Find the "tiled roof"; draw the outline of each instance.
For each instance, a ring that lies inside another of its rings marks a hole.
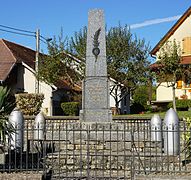
[[[70,83],[68,81],[64,80],[58,80],[55,84],[55,86],[66,90],[71,90],[71,89],[77,92],[81,92],[82,90],[81,85],[76,84],[72,85],[70,85]]]
[[[191,56],[182,56],[181,63],[182,64],[191,64]]]
[[[22,46],[18,44],[4,40],[3,40],[7,47],[8,47],[15,58],[16,62],[19,63],[23,62],[30,66],[30,67],[34,69],[35,65],[35,53],[37,53],[33,50],[24,46]]]
[[[9,74],[9,73],[14,65],[16,63],[12,62],[0,61],[0,81],[4,81],[6,79]]]
[[[182,65],[191,64],[191,56],[182,56],[181,58],[181,62],[180,62]],[[155,69],[160,68],[158,67],[163,66],[156,63],[158,62],[152,64],[151,63],[150,68],[154,70]]]
[[[6,80],[7,77],[15,64],[18,63],[24,62],[32,68],[34,69],[34,63],[35,55],[35,51],[32,50],[28,48],[6,40],[2,39],[0,39],[0,81],[2,81]]]

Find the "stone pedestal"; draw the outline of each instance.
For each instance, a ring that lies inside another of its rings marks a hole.
[[[110,109],[109,108],[109,92],[108,94],[109,89],[109,85],[108,78],[106,77],[86,77],[83,83],[83,103],[82,108],[83,108],[80,112],[80,120],[87,122],[106,122],[111,121],[112,117],[112,113]]]

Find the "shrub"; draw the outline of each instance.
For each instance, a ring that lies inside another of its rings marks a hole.
[[[71,116],[73,116],[78,115],[79,109],[79,102],[63,102],[62,104],[61,102],[61,107],[63,110],[64,111],[64,115]]]
[[[18,94],[14,95],[16,96],[16,106],[22,111],[24,115],[37,115],[40,111],[44,98],[44,95],[43,94],[27,93],[21,93],[23,94]]]
[[[148,87],[146,86],[139,86],[133,93],[133,100],[134,104],[137,104],[135,105],[139,104],[139,105],[144,107],[144,109],[147,109],[147,101],[149,100],[148,91]]]
[[[189,158],[191,154],[191,131],[190,133],[191,125],[191,118],[187,117],[189,118],[183,118],[183,121],[185,121],[187,129],[186,127],[187,132],[186,130],[182,135],[182,139],[185,141],[184,146],[184,150],[188,156],[188,157],[185,158]]]
[[[180,100],[176,100],[176,108],[179,110],[188,110],[189,107],[191,107],[191,100],[186,99],[182,99]],[[173,103],[171,101],[168,105],[168,109],[169,108],[173,107]]]
[[[133,103],[130,107],[130,113],[133,114],[137,114],[145,110],[144,106],[138,103]]]

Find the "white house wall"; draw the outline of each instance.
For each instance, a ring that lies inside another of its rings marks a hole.
[[[171,41],[173,41],[175,38],[178,43],[179,41],[182,49],[182,42],[183,38],[187,37],[191,37],[191,22],[190,24],[191,20],[191,16],[189,16],[179,27],[169,39]]]
[[[51,115],[52,110],[51,107],[52,109],[51,100],[52,94],[52,90],[51,86],[50,86],[43,82],[39,82],[39,92],[44,94],[44,100],[42,106],[42,111],[47,115]],[[33,93],[35,93],[35,77],[33,72],[31,72],[31,70],[26,67],[24,69],[24,78],[23,76],[24,82],[24,92]]]
[[[165,81],[164,83],[160,83],[162,84],[157,88],[156,93],[156,100],[159,101],[171,101],[173,100],[173,96],[172,87],[167,87],[167,83]],[[184,94],[184,90],[180,89],[176,89],[175,91],[176,97],[180,98],[180,96]]]
[[[114,97],[110,95],[110,107],[115,107],[115,101]],[[116,84],[112,81],[116,81],[110,78],[110,91],[112,89],[113,85],[114,85]],[[122,92],[118,89],[117,92],[119,94]],[[119,108],[121,108],[121,103],[119,103]]]
[[[127,95],[127,96],[123,98],[124,99],[120,101],[119,104],[119,108],[121,109],[121,113],[124,114],[129,114],[130,112],[130,96]],[[114,97],[110,95],[110,107],[115,107],[115,101]],[[110,91],[112,88],[114,84],[115,86],[115,80],[111,78],[110,79]],[[121,92],[121,91],[118,87],[117,94],[119,94],[120,96]]]
[[[110,95],[110,107],[115,107],[115,102],[114,98]]]

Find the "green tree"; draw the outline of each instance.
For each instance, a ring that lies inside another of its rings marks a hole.
[[[81,69],[81,64],[77,62],[76,61],[69,53],[68,50],[68,38],[64,38],[62,28],[61,30],[60,37],[59,35],[57,39],[54,35],[54,37],[52,41],[48,43],[48,54],[46,55],[42,55],[41,53],[39,64],[38,78],[43,81],[49,84],[54,84],[59,83],[60,80],[67,80],[70,84],[72,86],[77,82],[81,80],[82,76]]]
[[[136,103],[142,105],[144,108],[145,111],[147,108],[147,101],[149,100],[148,87],[143,85],[141,86],[140,86],[137,88],[136,89],[133,93],[132,99],[133,97],[133,103]]]
[[[166,86],[168,87],[172,87],[173,99],[173,107],[176,112],[176,99],[175,94],[176,84],[179,79],[182,78],[183,66],[181,66],[180,61],[180,45],[175,42],[177,41],[173,40],[173,41],[169,41],[164,44],[161,48],[159,52],[158,61],[157,60],[158,67],[156,71],[155,72],[155,76],[157,80],[158,84],[159,82],[158,86],[161,85],[162,82],[166,82]]]
[[[71,39],[69,43],[69,50],[71,53],[75,55],[79,58],[81,58],[85,59],[86,55],[86,46],[87,32],[87,28],[86,26],[84,27],[83,28],[78,31],[80,32],[75,32],[73,37],[71,37]]]
[[[114,79],[111,89],[110,93],[115,100],[115,105],[118,109],[120,101],[127,95],[131,93],[138,85],[143,83],[147,81],[149,61],[147,59],[149,51],[149,45],[146,44],[144,39],[142,40],[137,38],[137,37],[132,35],[128,26],[122,27],[120,24],[118,27],[110,28],[106,36],[106,49],[107,55],[108,73],[110,77]],[[77,56],[81,56],[81,58],[85,58],[87,28],[85,27],[79,31],[75,33],[70,42],[70,48]]]
[[[128,26],[123,27],[120,25],[117,27],[111,28],[108,32],[107,37],[106,35],[107,49],[108,74],[117,81],[116,82],[111,90],[110,94],[114,97],[115,101],[115,106],[118,108],[120,102],[128,93],[128,95],[135,90],[137,86],[147,82],[148,76],[148,71],[149,63],[148,58],[150,46],[146,44],[144,39],[140,39],[133,35],[128,27]],[[117,95],[116,89],[120,89],[122,93]]]
[[[131,108],[131,113],[139,113],[143,111],[147,111],[152,110],[150,105],[150,101],[155,101],[156,99],[156,88],[155,86],[151,87],[148,85],[142,85],[138,86],[132,94],[132,100],[131,104],[132,110]]]

